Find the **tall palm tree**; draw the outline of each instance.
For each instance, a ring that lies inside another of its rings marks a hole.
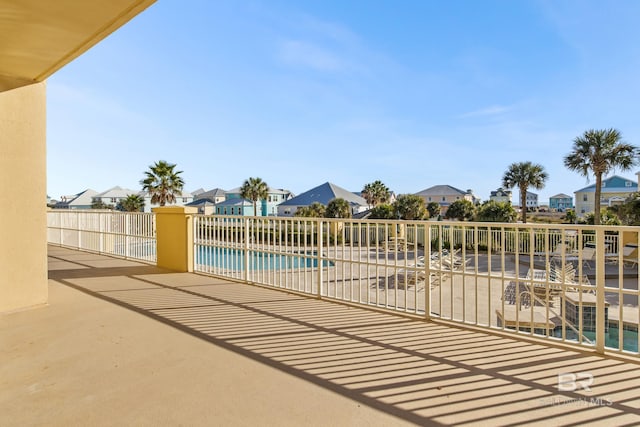
[[[365,185],[362,191],[362,197],[366,200],[370,207],[372,206],[374,207],[382,203],[388,203],[390,199],[391,194],[389,188],[384,184],[378,180],[371,183]]]
[[[564,157],[564,165],[569,169],[575,171],[588,178],[591,172],[595,177],[595,187],[594,224],[598,226],[601,222],[601,196],[602,176],[618,168],[622,171],[631,169],[637,162],[639,152],[638,148],[622,141],[622,136],[618,130],[611,128],[603,130],[588,130],[582,135],[574,139],[571,153]]]
[[[255,178],[249,178],[245,180],[240,190],[241,197],[245,199],[253,201],[254,212],[254,216],[258,216],[257,209],[257,201],[266,199],[268,197],[269,189],[267,183],[258,177]]]
[[[148,192],[151,196],[151,203],[163,206],[176,202],[176,196],[181,194],[185,183],[180,175],[183,171],[175,171],[176,164],[171,164],[165,161],[161,160],[150,166],[148,171],[145,172],[146,178],[141,181],[143,190]]]
[[[510,189],[518,186],[520,193],[520,204],[522,215],[522,222],[526,224],[526,194],[529,187],[532,187],[538,190],[544,188],[545,182],[548,176],[543,166],[529,162],[517,162],[510,165],[504,174],[502,180],[503,187]]]

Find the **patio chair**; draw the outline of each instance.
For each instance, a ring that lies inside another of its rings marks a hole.
[[[565,263],[582,262],[582,264],[590,269],[595,268],[589,262],[595,262],[596,252],[596,248],[588,246],[583,248],[581,254],[577,253],[570,255],[564,257]],[[559,264],[563,262],[563,258],[554,258],[553,261]]]
[[[458,249],[449,254],[448,254],[440,259],[434,260],[432,263],[433,267],[439,269],[441,268],[446,270],[457,271],[463,270],[471,260],[471,258],[463,258],[460,254],[462,249]]]
[[[568,258],[577,256],[577,252],[565,243],[559,243],[550,254],[550,260],[557,262],[561,262],[562,258]]]
[[[612,264],[618,264],[621,258],[624,267],[633,267],[638,265],[638,244],[634,243],[628,243],[623,246],[622,250],[622,254],[616,253],[610,253],[605,255],[605,262]]]

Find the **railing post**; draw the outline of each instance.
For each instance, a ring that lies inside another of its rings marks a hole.
[[[243,253],[244,269],[244,279],[247,283],[249,280],[249,256],[250,242],[251,238],[250,231],[251,231],[249,226],[250,222],[250,217],[242,217],[241,221],[245,222],[244,223],[244,249]],[[232,221],[235,222],[235,220]]]
[[[104,229],[103,225],[104,221],[104,214],[100,213],[98,213],[98,223],[99,237],[98,252],[102,254],[103,252],[104,254]]]
[[[425,296],[425,319],[430,321],[431,317],[430,313],[431,295],[431,254],[432,228],[430,224],[426,222],[425,229],[424,253],[425,275],[426,278],[425,283],[425,288],[424,292]]]
[[[80,212],[76,212],[76,227],[77,245],[77,249],[82,249],[81,242],[81,237],[80,218]]]
[[[603,227],[596,227],[596,258],[595,262],[596,274],[596,351],[602,354],[605,350],[605,307],[606,303],[605,298],[605,254],[604,237],[605,235]]]
[[[317,297],[321,299],[322,295],[323,266],[322,259],[323,241],[324,237],[323,232],[323,222],[319,219],[316,224],[317,228],[317,234],[318,238],[317,243]],[[305,237],[306,240],[306,234]]]
[[[166,206],[152,209],[156,216],[157,244],[157,266],[159,267],[182,272],[192,272],[194,267],[193,220],[193,214],[197,214],[197,208],[193,207],[177,206]]]
[[[124,212],[123,217],[125,224],[124,223],[125,236],[125,247],[124,254],[125,258],[129,258],[130,256],[130,246],[131,242],[130,233],[130,226],[129,222],[131,215],[132,214],[125,213]]]

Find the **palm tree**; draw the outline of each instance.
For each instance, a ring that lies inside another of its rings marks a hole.
[[[325,218],[352,218],[351,209],[348,201],[342,198],[336,198],[329,202],[325,211]]]
[[[181,194],[184,186],[184,181],[180,175],[183,171],[174,171],[176,164],[170,164],[166,161],[160,160],[153,165],[149,166],[149,171],[145,172],[146,178],[141,181],[143,190],[148,192],[151,196],[151,203],[163,206],[176,202],[176,196]]]
[[[604,130],[588,130],[582,135],[574,139],[571,153],[564,157],[564,165],[569,169],[575,171],[588,178],[591,172],[595,177],[595,187],[594,224],[598,226],[601,222],[600,214],[601,206],[601,196],[602,176],[618,168],[622,171],[631,169],[637,162],[638,148],[622,141],[622,137],[619,131],[613,128]]]
[[[120,200],[116,206],[116,209],[120,211],[131,212],[138,212],[142,211],[145,203],[143,197],[139,195],[135,194],[129,194],[125,199]]]
[[[252,201],[254,210],[254,216],[258,216],[257,209],[257,201],[266,199],[268,197],[269,189],[267,183],[257,176],[256,178],[249,178],[245,180],[240,190],[241,197],[248,200]]]
[[[502,179],[502,184],[504,188],[510,189],[518,186],[520,193],[520,204],[522,215],[522,222],[526,224],[526,195],[528,187],[532,187],[538,190],[544,188],[545,182],[548,176],[543,166],[529,162],[518,162],[510,165],[508,169],[505,173]]]
[[[361,193],[363,198],[367,201],[368,205],[374,207],[382,203],[388,203],[390,199],[391,194],[389,188],[384,184],[378,180],[376,181],[365,185]]]

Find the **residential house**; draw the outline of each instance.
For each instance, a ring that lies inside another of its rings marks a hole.
[[[503,202],[507,202],[511,203],[512,199],[512,191],[510,190],[506,190],[501,187],[494,191],[491,191],[490,195],[489,200],[501,203]]]
[[[573,198],[570,196],[563,193],[559,193],[549,198],[549,207],[551,211],[564,212],[569,209],[573,209]]]
[[[254,216],[254,211],[253,202],[249,201],[249,200],[237,197],[234,197],[229,199],[215,205],[215,213],[218,215],[226,215],[249,216]]]
[[[54,205],[54,209],[90,209],[93,201],[93,197],[98,194],[97,191],[91,189],[87,189],[83,191],[74,195],[61,196],[60,200]]]
[[[138,194],[140,192],[116,186],[97,194],[92,197],[92,203],[101,203],[115,207],[120,201],[127,198],[127,196],[134,194]]]
[[[283,202],[291,199],[293,195],[289,190],[281,189],[274,189],[269,187],[267,198],[262,200],[258,201],[257,206],[258,211],[257,216],[274,216],[278,215],[278,210],[277,206]],[[241,199],[241,187],[236,188],[226,192],[226,200],[237,199]],[[251,209],[253,212],[253,203]]]
[[[539,206],[538,198],[538,194],[528,191],[526,193],[526,208],[529,210],[536,210]]]
[[[638,182],[616,175],[607,178],[603,179],[601,187],[601,207],[608,207],[623,203],[630,194],[638,191]],[[596,185],[592,184],[574,192],[575,196],[575,208],[576,214],[580,217],[595,210],[595,191]]]
[[[193,197],[193,201],[185,205],[198,208],[198,214],[210,215],[216,213],[216,204],[224,202],[226,198],[226,191],[219,188],[215,188],[206,192],[204,189],[199,189],[192,192]]]
[[[193,202],[200,200],[205,199],[214,204],[220,203],[226,200],[226,196],[227,192],[220,188],[214,188],[214,189],[207,191],[200,189],[190,192],[193,196]]]
[[[326,182],[303,193],[279,204],[277,208],[277,215],[288,217],[293,216],[300,207],[305,207],[317,202],[327,206],[333,200],[339,198],[345,199],[350,205],[352,215],[355,215],[368,209],[367,203],[365,199],[358,195],[329,182]]]
[[[414,194],[421,197],[425,200],[425,204],[428,204],[432,202],[437,202],[440,206],[441,210],[441,214],[444,214],[450,205],[457,200],[468,200],[474,204],[479,203],[480,199],[474,196],[472,190],[464,191],[449,185],[436,185]]]
[[[176,194],[175,202],[170,205],[172,206],[185,206],[189,203],[193,201],[193,195],[189,192],[184,191],[177,195]],[[145,202],[143,212],[152,212],[152,208],[160,206],[157,204],[151,204],[151,195],[146,192],[140,192],[139,195],[143,198]]]

